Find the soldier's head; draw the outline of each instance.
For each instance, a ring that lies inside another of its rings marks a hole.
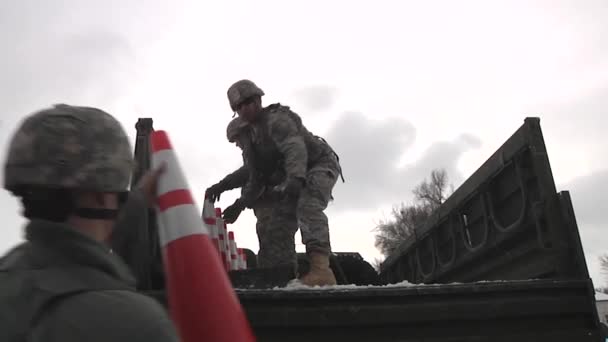
[[[265,95],[263,91],[256,84],[249,80],[244,79],[236,82],[228,89],[227,94],[231,109],[247,122],[255,121],[257,115],[262,109],[262,104],[261,97]]]
[[[234,143],[240,148],[242,148],[242,142],[240,138],[248,123],[239,117],[235,117],[237,118],[232,119],[228,125],[226,135],[227,133],[227,138],[230,143]]]
[[[99,109],[87,107],[79,107],[60,104],[31,114],[22,121],[10,141],[7,156],[4,165],[4,187],[22,200],[25,218],[51,221],[95,225],[98,234],[110,233],[119,210],[121,201],[126,197],[134,161],[128,136],[119,122],[111,115]]]

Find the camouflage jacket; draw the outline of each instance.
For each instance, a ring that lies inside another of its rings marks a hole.
[[[153,299],[136,292],[134,279],[130,271],[120,258],[111,252],[108,247],[63,224],[33,219],[26,227],[26,241],[5,255],[0,260],[0,341],[17,341],[21,337],[33,342],[40,341],[130,341],[149,341],[168,342],[178,341],[177,333],[165,309]]]
[[[256,121],[251,123],[243,149],[244,164],[249,169],[249,177],[243,191],[242,198],[248,207],[264,187],[277,185],[290,178],[299,178],[306,181],[306,174],[321,160],[330,156],[334,153],[330,146],[325,141],[309,132],[302,123],[301,118],[288,107],[277,103],[264,108]]]
[[[245,186],[249,177],[249,172],[246,166],[244,165],[239,168],[226,176],[219,182],[223,190],[226,191],[238,188]]]

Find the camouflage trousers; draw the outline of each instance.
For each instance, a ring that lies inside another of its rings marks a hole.
[[[257,220],[256,229],[259,245],[259,251],[257,257],[257,261],[258,267],[267,267],[284,266],[290,264],[297,268],[297,261],[294,236],[298,229],[293,201],[280,201],[262,200],[255,204],[253,208]]]
[[[292,264],[297,268],[297,258],[295,248],[295,235],[299,226],[301,233],[302,241],[305,245],[307,253],[316,252],[329,255],[331,249],[328,218],[324,212],[332,196],[332,191],[339,175],[339,165],[336,159],[331,156],[311,168],[307,173],[306,185],[303,189],[298,199],[268,200],[261,200],[252,207],[257,218],[256,229],[259,241],[258,266],[263,267],[271,267],[288,264]]]

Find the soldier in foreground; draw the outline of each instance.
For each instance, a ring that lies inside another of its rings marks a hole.
[[[24,209],[23,214],[29,221],[25,228],[25,241],[0,259],[0,340],[7,341],[105,341],[179,341],[175,329],[163,307],[153,299],[135,292],[135,280],[127,266],[107,245],[117,224],[121,207],[137,201],[151,203],[155,194],[156,183],[162,169],[148,173],[130,193],[125,204],[133,163],[129,140],[119,122],[109,114],[94,108],[57,105],[30,115],[23,121],[12,138],[4,166],[4,187],[21,200]]]
[[[301,118],[288,107],[276,103],[263,108],[261,98],[265,93],[250,80],[242,80],[235,83],[228,89],[227,94],[231,109],[250,125],[250,142],[243,147],[245,163],[249,171],[249,176],[241,197],[232,205],[225,209],[224,216],[227,222],[234,222],[245,208],[251,208],[260,189],[270,189],[277,199],[274,203],[267,228],[262,232],[258,231],[260,243],[260,257],[268,266],[277,266],[291,263],[297,268],[297,262],[294,237],[299,225],[310,263],[310,272],[299,279],[304,285],[336,285],[336,279],[329,265],[329,257],[331,250],[328,221],[324,212],[331,197],[332,190],[341,171],[337,156],[325,141],[309,132],[302,123]],[[279,169],[284,175],[280,180],[273,176]]]

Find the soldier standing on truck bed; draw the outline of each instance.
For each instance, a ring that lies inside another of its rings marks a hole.
[[[234,222],[246,207],[251,208],[261,188],[275,197],[269,222],[263,231],[258,231],[260,243],[259,263],[269,266],[277,266],[287,264],[297,265],[294,236],[299,226],[310,262],[310,272],[299,279],[304,285],[336,285],[336,279],[329,265],[329,257],[331,249],[327,215],[323,213],[332,197],[331,194],[341,170],[337,155],[324,140],[310,133],[302,123],[301,118],[288,107],[277,103],[263,108],[261,98],[265,93],[250,80],[239,80],[228,89],[227,94],[231,109],[249,124],[249,137],[243,147],[243,153],[249,176],[240,198],[233,204],[224,210],[224,217],[228,223]],[[285,174],[281,179],[276,179],[277,169]]]
[[[244,165],[238,169],[224,177],[222,180],[206,189],[205,194],[205,198],[210,200],[212,202],[218,201],[220,198],[223,192],[238,188],[242,188],[246,185],[249,174],[246,166]],[[243,134],[248,124],[238,117],[236,117],[227,125],[227,138],[230,143],[235,143],[238,147],[242,149],[244,136]]]
[[[33,114],[25,119],[12,137],[4,167],[4,187],[21,200],[24,208],[23,215],[29,220],[25,228],[25,242],[16,247],[0,259],[0,341],[178,341],[176,331],[165,310],[158,302],[135,291],[135,280],[127,265],[107,246],[116,225],[120,225],[119,214],[121,208],[137,202],[150,204],[156,191],[156,182],[163,168],[147,173],[125,201],[134,162],[128,138],[120,123],[109,114],[96,108],[58,105]]]
[[[260,247],[264,241],[260,238],[265,236],[264,232],[266,231],[271,218],[273,205],[276,200],[270,193],[263,188],[258,193],[252,201],[252,207],[256,220],[256,230],[259,240]],[[241,188],[241,195],[249,177],[249,172],[245,164],[238,169],[224,177],[222,180],[206,189],[204,197],[213,202],[219,200],[222,193],[234,189]],[[242,151],[244,164],[246,160],[243,150],[250,140],[249,130],[249,126],[247,122],[237,116],[227,125],[227,138],[230,143],[235,143]],[[261,267],[269,264],[265,258],[265,249],[262,249],[261,257],[258,255],[258,266],[261,261]],[[284,176],[283,170],[276,170],[274,176],[277,180]]]

